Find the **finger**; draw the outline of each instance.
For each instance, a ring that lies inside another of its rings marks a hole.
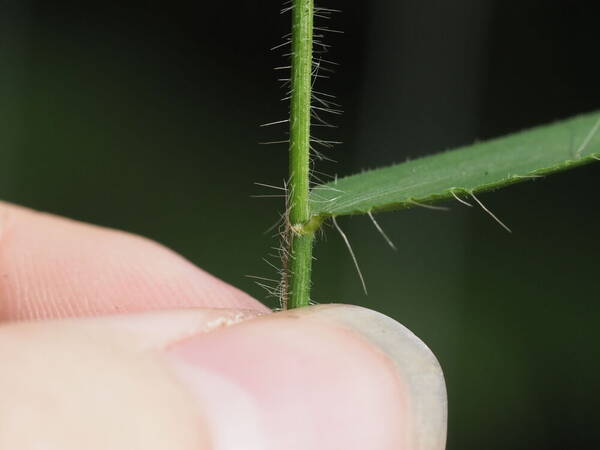
[[[170,250],[150,240],[124,232],[98,227],[0,202],[0,321],[98,315],[183,307],[215,307],[266,310],[266,308],[246,294],[204,272]]]
[[[0,399],[0,448],[31,449],[40,444],[53,448],[70,449],[219,450],[333,450],[443,450],[446,430],[446,401],[443,377],[437,361],[426,346],[401,325],[380,314],[358,307],[331,305],[253,317],[231,310],[221,317],[214,311],[164,312],[114,318],[14,324],[0,328]],[[161,323],[170,330],[157,339],[155,327]]]

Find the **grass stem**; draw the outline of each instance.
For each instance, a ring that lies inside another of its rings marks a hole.
[[[292,21],[292,48],[290,126],[289,205],[290,209],[289,214],[290,229],[289,292],[287,296],[287,308],[307,306],[310,301],[312,255],[314,236],[314,230],[304,230],[304,225],[310,221],[309,197],[310,181],[310,149],[313,49],[314,0],[293,0]]]

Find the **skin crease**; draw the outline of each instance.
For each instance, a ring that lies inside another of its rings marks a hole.
[[[114,450],[277,450],[281,448],[311,450],[438,450],[443,447],[415,447],[408,412],[408,390],[388,356],[357,332],[335,321],[336,308],[358,315],[357,308],[335,305],[273,314],[251,297],[200,270],[171,251],[147,239],[0,203],[0,448],[27,450],[109,449]]]

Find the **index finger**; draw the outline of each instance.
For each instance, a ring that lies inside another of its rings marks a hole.
[[[6,203],[0,201],[0,321],[56,318],[138,312],[150,310],[197,307],[246,309],[264,311],[269,310],[248,295],[201,270],[171,250],[151,240],[124,232],[83,223]]]

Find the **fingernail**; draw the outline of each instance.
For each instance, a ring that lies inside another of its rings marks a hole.
[[[326,305],[272,314],[189,338],[170,347],[166,353],[171,367],[196,400],[209,427],[214,450],[326,450],[333,449],[356,450],[441,450],[445,447],[446,425],[446,396],[442,371],[430,350],[407,329],[389,317],[364,308],[344,305]]]
[[[409,392],[409,413],[412,423],[413,443],[411,448],[419,450],[442,450],[446,448],[447,426],[447,394],[443,371],[436,357],[426,344],[402,324],[383,314],[363,307],[348,305],[321,305],[314,308],[314,313],[322,319],[328,318],[358,333],[385,354],[394,364],[402,381]]]

